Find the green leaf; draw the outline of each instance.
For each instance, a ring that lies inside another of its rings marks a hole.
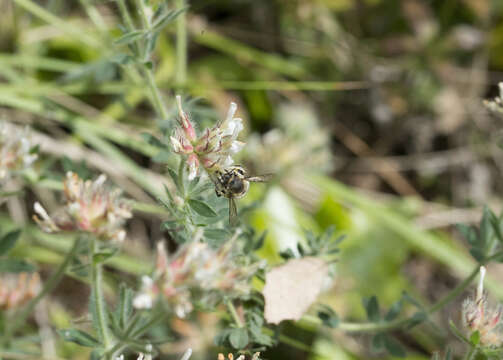
[[[92,347],[94,348],[100,345],[100,342],[89,334],[80,330],[74,329],[62,329],[57,332],[63,337],[65,341],[73,342],[86,347]]]
[[[227,240],[230,234],[231,233],[227,230],[223,229],[205,229],[204,232],[204,236],[212,240],[223,241]]]
[[[12,248],[13,248],[21,233],[21,230],[15,230],[10,232],[3,236],[0,240],[0,255],[4,255]]]
[[[149,133],[144,132],[140,134],[143,140],[149,144],[153,146],[161,148],[165,148],[166,146],[160,139],[153,135]]]
[[[328,327],[333,328],[337,328],[340,322],[340,320],[337,314],[332,310],[331,312],[323,311],[318,312],[318,316],[322,321],[323,324]]]
[[[470,335],[470,340],[469,338],[470,343],[474,346],[477,346],[479,344],[480,340],[480,332],[477,330]]]
[[[235,328],[237,329],[232,329],[229,336],[229,341],[233,348],[242,350],[248,344],[249,340],[248,331],[244,328]]]
[[[158,163],[164,163],[162,164],[169,162],[173,155],[173,154],[171,151],[167,150],[160,150],[158,153],[151,158],[152,161]]]
[[[447,349],[444,360],[451,360],[452,358],[452,352],[450,348],[447,348]]]
[[[480,225],[480,241],[479,245],[480,247],[484,247],[489,244],[493,236],[494,232],[494,230],[491,221],[491,212],[487,206],[484,206],[483,214],[482,219]]]
[[[122,328],[125,327],[133,311],[132,303],[133,293],[132,289],[128,288],[125,284],[121,283],[119,291],[119,302],[117,308],[119,323]]]
[[[372,296],[372,297],[368,299],[364,299],[364,305],[369,320],[373,322],[376,322],[380,320],[379,307],[378,301],[376,296]]]
[[[155,32],[161,31],[163,27],[167,25],[171,22],[175,20],[181,13],[185,12],[188,8],[189,7],[185,7],[180,9],[166,12],[166,13],[161,15],[154,23],[152,29]]]
[[[109,61],[116,64],[125,65],[129,64],[134,63],[134,59],[131,55],[123,53],[119,53],[117,54],[116,54],[109,59]]]
[[[455,325],[453,321],[451,320],[449,320],[449,326],[454,335],[460,340],[466,343],[466,344],[470,344],[470,342]]]
[[[114,43],[117,45],[123,45],[131,43],[135,41],[145,34],[143,30],[135,30],[130,32],[129,32],[115,40]]]
[[[372,349],[373,351],[378,352],[384,349],[384,346],[385,334],[381,333],[380,334],[376,334],[372,339],[372,344],[371,342]]]
[[[477,243],[477,234],[475,229],[471,226],[463,224],[456,224],[456,227],[463,237],[467,240],[469,244],[474,245]]]
[[[96,264],[102,263],[106,261],[118,253],[119,249],[117,248],[109,248],[101,250],[93,255],[93,263]]]
[[[402,309],[403,305],[403,300],[401,299],[393,303],[388,312],[385,316],[385,320],[390,321],[394,319],[398,316]]]
[[[174,183],[179,192],[181,192],[182,187],[179,181],[179,177],[177,173],[177,172],[172,169],[168,167],[168,172]]]
[[[393,356],[403,358],[407,355],[405,351],[401,344],[393,338],[389,336],[385,336],[384,339],[384,346],[389,353]]]
[[[498,240],[498,241],[503,242],[503,235],[501,218],[497,216],[492,212],[490,212],[490,218],[493,229]]]
[[[93,350],[90,355],[90,360],[101,360],[103,357],[105,352],[103,348],[97,348]]]
[[[188,202],[189,206],[197,213],[202,216],[207,217],[216,217],[217,213],[209,206],[203,202],[198,200],[192,199],[191,198]]]
[[[418,311],[415,313],[413,315],[406,326],[407,330],[409,330],[425,321],[426,320],[428,316],[427,315],[424,311],[420,310],[422,311]]]
[[[217,346],[225,346],[227,345],[226,342],[227,341],[232,330],[233,329],[224,329],[217,334],[214,339],[214,344]]]
[[[36,270],[36,268],[32,265],[23,260],[17,259],[1,259],[0,262],[0,273],[13,273],[28,272],[32,272]]]

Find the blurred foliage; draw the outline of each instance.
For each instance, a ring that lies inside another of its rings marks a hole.
[[[361,298],[378,294],[379,306],[387,310],[407,291],[425,307],[439,299],[473,270],[482,250],[493,250],[491,243],[468,227],[461,228],[465,240],[452,228],[455,223],[477,223],[484,212],[483,223],[493,223],[496,216],[482,211],[482,204],[501,209],[502,176],[501,123],[486,112],[481,99],[497,97],[503,62],[503,3],[499,0],[293,0],[189,1],[186,19],[186,64],[178,52],[182,40],[174,22],[149,34],[124,35],[115,1],[16,0],[0,2],[0,119],[14,123],[19,132],[28,124],[41,151],[35,167],[5,185],[5,192],[14,192],[0,208],[0,249],[9,248],[9,263],[39,266],[44,279],[70,247],[69,236],[48,236],[29,224],[34,201],[42,199],[51,210],[58,206],[58,184],[69,169],[86,178],[103,171],[134,200],[135,219],[130,222],[123,253],[107,262],[109,291],[117,289],[120,280],[136,286],[136,277],[151,272],[153,242],[166,238],[172,251],[189,236],[167,212],[177,206],[166,194],[179,192],[177,161],[167,146],[175,116],[174,93],[186,95],[184,106],[201,129],[223,117],[230,101],[237,102],[249,136],[242,162],[256,174],[274,172],[279,176],[270,186],[256,184],[240,203],[240,216],[256,235],[264,234],[264,244],[256,254],[274,263],[282,262],[281,252],[298,250],[307,229],[317,234],[335,224],[337,236],[344,234],[335,280],[320,301],[333,307],[339,319],[361,320],[378,315],[361,305]],[[409,359],[429,359],[436,350],[444,354],[448,343],[456,359],[464,351],[448,328],[448,319],[458,322],[460,299],[409,332],[397,331],[384,338],[340,332],[301,323],[284,325],[278,346],[262,354],[269,359],[349,359],[390,358],[406,348]],[[214,359],[217,321],[210,314],[171,324],[175,343],[160,350],[169,358],[192,345],[195,359]],[[87,309],[81,278],[72,273],[44,306],[49,318],[44,321],[61,330]],[[191,213],[193,222],[216,220],[203,236],[216,243],[222,239],[217,220],[225,219],[227,203],[195,181],[185,195],[189,205],[179,211]],[[166,103],[167,116],[155,115],[155,99],[138,64],[131,61],[135,41],[144,36],[157,40],[155,51],[140,52],[152,73]],[[89,353],[53,334],[60,358],[88,359]],[[493,265],[486,284],[491,295],[501,299],[500,265]],[[34,352],[37,334],[35,323],[27,323],[18,342]],[[94,341],[85,334],[69,334],[75,343]],[[24,228],[16,244],[11,242],[13,228]],[[152,331],[162,338],[170,327],[160,326]],[[229,334],[228,341],[240,343],[240,335]],[[167,14],[174,10],[174,2],[167,1]],[[200,198],[209,199],[209,208],[200,205]],[[415,311],[413,306],[401,310],[411,316]],[[25,185],[24,194],[15,193]]]

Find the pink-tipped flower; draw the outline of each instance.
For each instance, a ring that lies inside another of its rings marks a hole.
[[[31,141],[29,130],[26,128],[21,131],[8,124],[5,122],[0,121],[0,180],[10,177],[11,174],[24,169],[28,167],[37,159],[37,155],[31,152],[33,145]]]
[[[4,274],[0,275],[0,310],[7,310],[19,307],[21,306],[34,297],[39,293],[41,287],[39,273],[20,273],[18,274]]]
[[[170,137],[174,152],[188,156],[187,163],[189,170],[189,178],[192,179],[197,175],[199,165],[202,165],[207,171],[212,172],[225,168],[233,164],[232,156],[238,152],[244,147],[245,143],[237,140],[239,133],[243,128],[242,119],[233,117],[238,109],[236,103],[231,103],[226,118],[211,128],[206,128],[199,137],[198,137],[192,124],[188,116],[183,110],[181,102],[181,96],[176,96],[179,113],[179,126],[175,130],[173,136]]]
[[[251,289],[249,281],[258,268],[259,264],[244,265],[236,262],[232,251],[234,242],[230,241],[216,251],[210,248],[206,243],[194,242],[184,245],[170,260],[162,242],[158,246],[156,268],[152,278],[147,277],[143,278],[141,290],[134,300],[135,308],[150,308],[157,300],[162,299],[168,302],[178,317],[183,318],[193,310],[194,293],[204,294],[206,300],[215,303],[214,298],[218,292],[224,292],[228,296],[248,293]]]
[[[487,299],[483,289],[483,283],[486,271],[485,267],[480,267],[480,279],[475,298],[469,298],[464,301],[462,307],[462,318],[464,326],[471,332],[478,331],[480,335],[480,344],[484,346],[499,347],[503,344],[503,334],[500,328],[502,310],[500,307],[492,308],[488,306]]]
[[[120,242],[125,239],[126,233],[123,227],[125,220],[132,216],[130,207],[122,197],[119,189],[111,190],[105,184],[106,176],[102,175],[93,181],[85,181],[79,178],[77,174],[68,171],[64,186],[64,192],[66,199],[66,205],[51,217],[39,203],[35,203],[34,208],[35,212],[34,219],[45,232],[57,232],[63,230],[74,230],[92,233],[101,238]]]

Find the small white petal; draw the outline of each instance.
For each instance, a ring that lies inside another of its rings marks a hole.
[[[170,138],[174,153],[175,152],[180,152],[182,148],[182,146],[180,142],[176,137],[170,136]]]
[[[39,202],[35,202],[34,206],[34,210],[37,214],[41,216],[43,220],[47,220],[50,221],[50,218],[47,212],[42,206]]]
[[[94,185],[96,188],[99,187],[104,184],[107,178],[106,175],[102,174],[95,180]]]
[[[141,280],[142,282],[142,286],[145,287],[149,288],[150,287],[153,285],[153,279],[151,277],[144,275],[146,276],[142,276]]]
[[[138,294],[133,300],[133,306],[138,309],[151,309],[153,301],[152,297],[148,294]]]
[[[244,142],[238,141],[233,141],[230,148],[230,153],[234,154],[240,151],[244,148],[245,144]]]
[[[187,360],[191,357],[192,353],[192,349],[190,348],[188,348],[184,353],[180,359],[181,360]]]
[[[231,102],[226,118],[225,122],[224,123],[230,122],[233,118],[237,110],[237,104],[233,102]]]

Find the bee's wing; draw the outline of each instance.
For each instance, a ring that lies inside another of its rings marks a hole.
[[[274,175],[275,174],[263,174],[263,175],[247,177],[246,180],[252,182],[266,182],[272,179]]]
[[[238,220],[236,203],[234,199],[235,198],[230,197],[229,200],[229,224],[233,226],[237,224]]]

